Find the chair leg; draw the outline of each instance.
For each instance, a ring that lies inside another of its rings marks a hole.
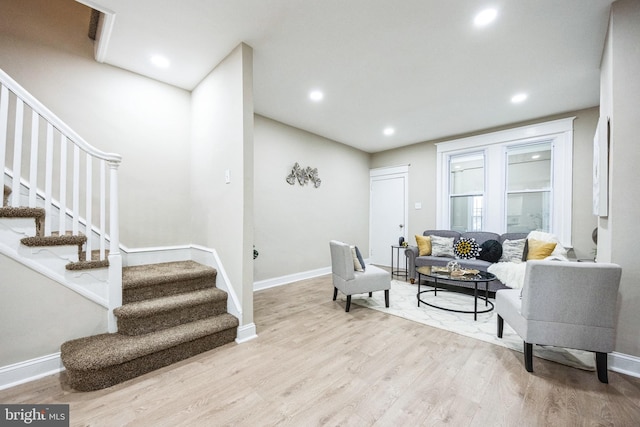
[[[351,295],[347,295],[346,309],[344,310],[347,312],[349,312],[351,303]]]
[[[533,372],[533,361],[532,357],[533,349],[533,344],[525,342],[524,343],[524,349],[525,367],[528,372]]]
[[[369,292],[369,297],[372,297],[373,293],[371,292]]]
[[[600,352],[596,352],[596,363],[598,379],[603,383],[608,383],[607,359],[607,354]]]
[[[389,308],[389,291],[388,289],[384,291],[385,293],[385,304],[386,308]]]
[[[497,315],[497,336],[498,338],[502,338],[503,336],[503,332],[504,322],[503,318],[499,315]]]
[[[335,301],[337,297],[338,290],[335,286],[334,288],[333,299],[333,301]]]

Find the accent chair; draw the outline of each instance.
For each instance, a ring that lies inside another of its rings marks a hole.
[[[595,352],[598,378],[602,383],[608,383],[607,362],[607,354],[614,350],[617,299],[621,273],[621,268],[617,264],[558,261],[533,260],[527,261],[523,288],[512,290],[503,289],[496,292],[497,336],[502,339],[504,320],[524,339],[524,351],[525,367],[528,372],[533,372],[532,344],[562,347]]]
[[[355,271],[352,251],[350,245],[333,239],[330,244],[332,267],[332,279],[334,287],[333,300],[336,301],[338,289],[347,296],[345,312],[350,312],[351,296],[355,294],[368,293],[371,298],[373,291],[385,291],[385,305],[389,308],[389,292],[391,284],[391,276],[389,272],[373,265],[366,265],[364,271]]]

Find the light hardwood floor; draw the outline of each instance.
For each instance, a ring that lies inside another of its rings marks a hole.
[[[241,345],[230,344],[105,390],[83,393],[70,390],[64,383],[64,373],[1,391],[0,403],[69,403],[72,426],[264,426],[281,425],[304,426],[424,426],[437,425],[462,426],[640,426],[640,379],[610,372],[608,386],[599,382],[594,372],[587,372],[535,358],[533,375],[525,372],[522,354],[505,348],[426,326],[352,304],[350,313],[344,313],[345,299],[341,294],[334,303],[330,276],[324,276],[255,293],[255,317],[259,338]]]

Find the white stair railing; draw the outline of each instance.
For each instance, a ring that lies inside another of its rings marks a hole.
[[[69,231],[76,235],[83,233],[87,238],[84,260],[92,260],[92,251],[98,251],[98,260],[109,260],[108,282],[109,330],[116,331],[113,309],[121,305],[122,263],[119,247],[118,188],[118,168],[121,162],[121,155],[103,152],[90,145],[74,131],[0,68],[0,164],[3,168],[3,181],[12,188],[9,206],[43,207],[45,212],[44,236],[63,235]],[[20,193],[24,188],[28,189],[28,196]],[[57,212],[57,222],[52,218]]]

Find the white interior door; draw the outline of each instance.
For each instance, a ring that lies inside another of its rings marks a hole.
[[[385,168],[371,170],[370,177],[371,190],[370,205],[370,252],[369,257],[371,263],[384,266],[391,266],[391,245],[398,245],[399,237],[403,236],[406,240],[408,183],[408,166]]]

